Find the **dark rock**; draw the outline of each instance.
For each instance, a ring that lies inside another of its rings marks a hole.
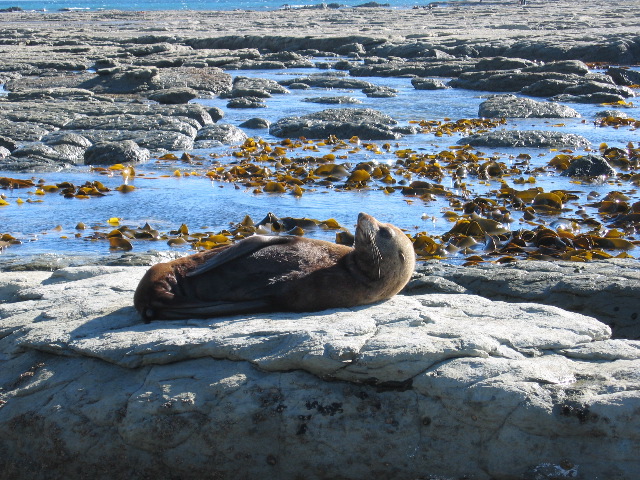
[[[634,97],[635,93],[628,87],[593,81],[584,81],[576,85],[566,88],[563,93],[572,95],[607,94],[618,95],[625,98]]]
[[[640,72],[635,70],[631,70],[626,68],[616,67],[609,67],[607,70],[607,74],[611,77],[616,84],[626,86],[636,85],[640,85]]]
[[[333,68],[337,70],[342,70],[347,71],[356,66],[360,64],[357,63],[348,61],[349,60],[342,60],[333,64]]]
[[[365,88],[361,91],[368,97],[373,98],[387,98],[396,97],[398,90],[390,87],[378,86],[374,86],[376,87]]]
[[[100,58],[95,61],[93,68],[94,67],[97,71],[98,69],[109,68],[118,67],[120,64],[116,59],[112,58]]]
[[[272,94],[284,94],[289,93],[287,89],[273,80],[260,78],[236,77],[233,82],[233,88],[228,92],[220,95],[221,98],[253,98],[257,99],[270,98]]]
[[[10,138],[17,142],[29,142],[40,141],[45,135],[49,133],[51,129],[39,123],[35,123],[27,121],[11,121],[3,117],[0,126],[0,134],[1,136]]]
[[[231,100],[227,103],[227,108],[265,108],[268,106],[262,102],[260,98],[254,97],[242,97],[240,98],[235,98]]]
[[[78,118],[68,123],[64,128],[66,130],[75,130],[79,131],[92,130],[113,131],[117,130],[126,131],[146,131],[151,132],[158,131],[177,132],[193,138],[200,126],[198,123],[194,124],[192,120],[187,118],[173,117],[167,117],[161,114],[151,115],[117,114],[111,115],[97,115]]]
[[[52,159],[56,157],[56,151],[52,147],[45,145],[41,143],[35,143],[23,146],[22,146],[12,152],[12,156],[17,158],[34,157],[40,157]]]
[[[243,128],[256,129],[265,129],[270,127],[270,123],[267,119],[257,118],[252,118],[238,125]]]
[[[556,79],[565,80],[571,77],[563,74],[551,73],[538,73],[530,72],[510,71],[502,72],[485,71],[481,72],[467,72],[463,73],[457,78],[452,79],[448,84],[449,86],[474,90],[482,90],[498,92],[516,92],[541,80],[550,79]]]
[[[303,90],[310,89],[311,87],[305,83],[296,82],[288,85],[288,88],[291,89]]]
[[[540,102],[533,100],[512,95],[496,95],[491,97],[480,105],[478,113],[479,117],[496,118],[573,118],[581,117],[579,113],[573,109],[564,105],[550,102]]]
[[[627,119],[631,117],[627,114],[627,113],[616,110],[604,110],[596,112],[595,116],[599,118],[602,118],[609,117]]]
[[[57,144],[52,147],[55,152],[55,157],[51,158],[57,162],[61,162],[70,163],[81,165],[84,161],[84,155],[87,147],[83,147],[76,145],[63,143],[61,144]]]
[[[224,111],[221,109],[217,107],[211,107],[207,110],[211,118],[214,123],[219,121],[220,120],[224,117]]]
[[[626,100],[624,96],[608,93],[592,93],[590,94],[578,95],[562,94],[551,97],[549,100],[557,102],[570,103],[585,103],[589,104],[604,103],[613,103]]]
[[[11,158],[19,160],[23,163],[22,168],[34,168],[39,165],[47,165],[48,171],[50,165],[57,164],[61,165],[66,164],[82,164],[86,147],[62,143],[53,145],[48,145],[41,143],[33,143],[21,147],[15,150],[11,154]]]
[[[60,171],[70,166],[70,164],[50,159],[45,157],[33,155],[33,156],[20,157],[10,156],[5,158],[0,161],[0,170],[4,170],[25,173],[55,172]]]
[[[582,136],[552,131],[527,130],[523,131],[513,130],[502,130],[482,133],[461,139],[458,144],[464,145],[498,147],[521,147],[544,148],[575,148],[589,146],[590,142]]]
[[[190,88],[196,91],[205,94],[217,94],[231,90],[232,81],[231,76],[220,69],[212,66],[200,67],[183,66],[175,68],[161,68],[158,75],[149,81],[149,89],[157,90],[179,88]]]
[[[565,89],[575,84],[569,81],[554,79],[543,79],[522,88],[520,92],[527,95],[538,97],[549,97],[563,93]]]
[[[355,53],[362,55],[366,53],[366,49],[362,44],[358,43],[349,43],[351,44],[346,44],[339,47],[334,51],[341,55],[345,55]]]
[[[80,147],[85,149],[91,146],[93,143],[83,136],[78,134],[73,133],[69,133],[58,131],[59,132],[54,132],[42,138],[43,143],[51,146],[56,145],[68,145]]]
[[[280,51],[266,54],[262,56],[263,59],[268,60],[275,60],[285,62],[296,62],[296,63],[309,61],[309,60],[299,53],[290,51]]]
[[[9,101],[19,101],[56,99],[87,100],[94,96],[94,93],[90,90],[78,88],[63,88],[28,89],[9,92],[7,96]]]
[[[391,6],[389,3],[379,3],[374,1],[370,1],[362,4],[355,5],[354,8],[380,8],[384,7],[387,8]]]
[[[141,67],[124,69],[116,67],[110,75],[100,75],[88,77],[85,81],[81,82],[76,86],[83,88],[99,93],[118,94],[125,94],[142,92],[151,89],[150,82],[158,75],[159,71],[157,68],[142,68]]]
[[[95,144],[109,142],[122,142],[126,140],[131,140],[141,147],[155,151],[161,151],[188,150],[193,149],[195,133],[193,136],[184,134],[177,131],[165,130],[128,130],[106,129],[98,130],[83,130],[82,134]]]
[[[100,94],[134,94],[171,88],[182,88],[186,87],[209,93],[217,93],[229,90],[231,86],[231,76],[216,67],[196,68],[164,68],[133,66],[119,66],[100,69],[95,73],[68,73],[52,75],[29,76],[7,82],[7,90],[14,91],[29,89],[66,88],[80,88]]]
[[[8,137],[2,136],[0,136],[0,147],[4,147],[10,151],[12,151],[18,148],[18,144],[12,139]]]
[[[283,62],[274,61],[258,60],[243,60],[243,61],[232,63],[225,65],[225,70],[281,70],[286,68],[286,64]]]
[[[159,69],[154,67],[148,68],[136,68],[128,69],[122,72],[122,78],[135,81],[148,81],[156,77],[159,73]]]
[[[148,98],[161,104],[184,104],[197,97],[197,92],[190,88],[173,88],[171,89],[159,90],[149,95]]]
[[[346,89],[361,89],[375,87],[372,83],[366,81],[348,78],[337,72],[333,74],[325,74],[311,75],[307,77],[295,78],[294,79],[281,82],[282,85],[288,85],[294,83],[303,83],[312,87]]]
[[[550,72],[568,74],[573,74],[583,76],[589,73],[589,68],[584,62],[577,60],[563,60],[561,61],[557,61],[545,63],[541,65],[531,66],[522,70],[526,72]]]
[[[610,176],[615,177],[616,172],[602,156],[596,155],[586,155],[572,161],[570,166],[560,175],[572,177],[587,177]]]
[[[434,76],[443,77],[457,77],[464,72],[473,71],[475,66],[475,61],[458,59],[454,61],[411,62],[401,61],[389,61],[385,63],[367,64],[354,67],[349,71],[352,76],[357,77],[363,76],[366,77],[372,76],[387,77],[399,77],[411,75],[425,78]]]
[[[121,142],[108,142],[96,144],[88,148],[85,153],[84,158],[85,164],[90,165],[109,165],[121,163],[139,163],[147,161],[151,158],[149,150],[139,147],[133,140],[126,140]]]
[[[305,102],[311,103],[328,104],[358,104],[363,103],[358,99],[353,97],[345,96],[329,96],[325,97],[320,97],[306,98],[302,100]]]
[[[417,77],[411,79],[411,83],[416,90],[433,90],[444,89],[449,88],[440,80],[433,79],[427,78],[421,78]]]
[[[176,46],[168,43],[153,43],[153,44],[131,47],[125,49],[126,52],[131,54],[137,57],[141,57],[157,53],[171,52],[176,50]]]
[[[233,88],[230,92],[226,92],[222,94],[220,94],[219,98],[238,98],[249,97],[263,99],[267,98],[271,98],[272,96],[268,91],[260,89],[252,88]]]
[[[363,139],[398,139],[404,134],[416,132],[411,128],[399,128],[393,127],[397,122],[383,113],[370,109],[343,108],[345,109],[330,109],[298,117],[287,117],[279,120],[270,126],[270,133],[275,136],[283,138],[289,137],[326,138],[331,135],[335,135],[341,138],[349,138],[353,136],[357,136]]]
[[[533,66],[536,63],[530,60],[518,58],[508,58],[499,56],[499,57],[480,59],[476,65],[476,69],[480,71],[507,70],[511,70],[524,68]]]
[[[216,124],[205,127],[199,131],[196,137],[196,141],[215,141],[225,145],[240,144],[245,141],[248,137],[244,131],[234,125],[228,124]]]

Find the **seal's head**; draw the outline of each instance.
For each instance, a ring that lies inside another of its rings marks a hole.
[[[398,292],[409,281],[415,266],[415,254],[411,240],[398,228],[393,225],[379,222],[373,217],[365,213],[359,213],[356,231],[354,249],[355,261],[362,273],[373,281],[383,280],[390,297]]]

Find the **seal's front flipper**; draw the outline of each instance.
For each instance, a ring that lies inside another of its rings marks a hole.
[[[158,309],[155,318],[160,319],[172,320],[177,319],[204,318],[248,313],[252,313],[260,311],[264,312],[270,310],[270,303],[264,300],[254,300],[243,302],[204,302],[192,301],[187,303],[174,305],[165,306],[161,309]]]
[[[287,243],[291,242],[296,237],[284,236],[272,236],[254,235],[243,240],[233,245],[214,256],[209,259],[201,265],[186,274],[187,277],[193,277],[209,271],[234,260],[241,257],[247,256],[259,250],[268,246]]]

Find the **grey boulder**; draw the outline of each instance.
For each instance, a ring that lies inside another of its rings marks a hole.
[[[238,125],[243,128],[256,129],[265,129],[269,128],[270,124],[268,120],[261,118],[254,117]]]
[[[156,91],[148,95],[148,99],[156,101],[161,104],[184,104],[197,97],[197,92],[190,88],[173,88]]]
[[[228,145],[235,144],[240,144],[245,141],[248,137],[242,129],[230,124],[214,124],[203,128],[198,133],[196,137],[196,146],[202,146],[202,141],[213,141]]]
[[[332,134],[341,138],[349,138],[353,136],[357,136],[363,139],[397,139],[405,134],[416,133],[412,127],[396,127],[397,122],[387,115],[378,111],[367,108],[342,108],[340,109],[329,109],[301,116],[287,117],[279,120],[270,126],[270,132],[273,136],[284,138],[289,137],[326,138]]]
[[[84,162],[88,165],[109,165],[121,163],[140,163],[150,160],[150,154],[149,150],[139,147],[133,140],[125,140],[118,142],[107,142],[95,144],[87,149],[84,155]]]
[[[576,134],[569,134],[552,131],[528,130],[501,130],[499,131],[491,131],[472,135],[459,140],[458,144],[464,145],[498,147],[521,147],[544,148],[576,148],[589,146],[590,142],[585,138]]]
[[[416,90],[436,90],[449,88],[441,80],[416,77],[411,80],[412,84]]]
[[[568,168],[562,172],[562,176],[580,177],[616,176],[616,170],[608,163],[604,157],[597,155],[585,155],[572,161]]]
[[[491,97],[480,105],[478,114],[480,117],[493,118],[573,118],[581,117],[576,110],[566,106],[551,102],[540,102],[530,99],[514,96],[516,95],[496,95]]]

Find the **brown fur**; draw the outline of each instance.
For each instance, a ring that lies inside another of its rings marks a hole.
[[[330,308],[349,307],[371,303],[389,298],[401,290],[411,277],[415,263],[412,243],[404,233],[390,224],[382,224],[370,216],[360,213],[354,248],[319,240],[288,236],[254,236],[232,245],[196,254],[151,267],[142,279],[135,293],[134,304],[144,320],[206,317],[246,313],[277,311],[315,311]]]

